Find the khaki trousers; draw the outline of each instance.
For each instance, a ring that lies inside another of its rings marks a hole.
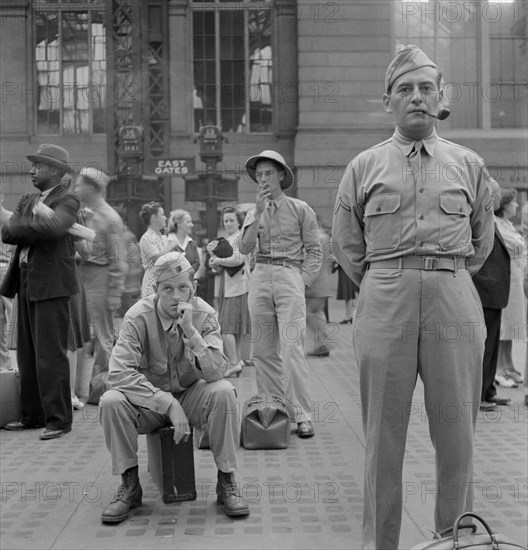
[[[92,376],[108,371],[108,365],[114,343],[115,333],[114,321],[115,313],[107,307],[108,287],[108,266],[103,266],[86,264],[82,264],[81,269],[86,292],[86,297],[92,332],[92,336],[96,339],[98,346],[94,362]]]
[[[402,470],[409,416],[418,412],[412,401],[417,375],[422,379],[430,435],[436,454],[437,490],[435,504],[435,528],[437,532],[452,526],[457,515],[472,510],[473,439],[481,392],[482,363],[486,333],[482,307],[476,290],[467,271],[425,271],[410,269],[369,269],[362,283],[353,326],[354,349],[359,368],[363,423],[366,443],[365,462],[363,538],[364,549],[393,550],[398,548],[402,510]]]
[[[191,426],[196,427],[206,426],[209,436],[209,443],[218,469],[227,473],[234,472],[237,468],[237,450],[239,443],[239,407],[233,386],[226,380],[208,383],[201,379],[176,396],[182,407]],[[121,391],[109,390],[102,395],[99,405],[100,421],[104,431],[106,445],[111,454],[113,475],[118,475],[138,464],[138,434],[146,434],[160,427],[171,425],[168,415],[160,414],[144,408],[133,405]]]
[[[309,390],[309,373],[304,351],[306,328],[306,309],[304,284],[299,268],[257,263],[251,276],[248,303],[251,319],[253,351],[253,359],[255,363],[257,387],[259,393],[275,394],[285,398],[289,405],[290,420],[297,423],[311,419],[311,408]]]

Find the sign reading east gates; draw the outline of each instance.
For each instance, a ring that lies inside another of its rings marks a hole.
[[[186,176],[194,173],[195,169],[195,160],[193,156],[189,158],[165,159],[152,160],[153,173],[158,176]]]

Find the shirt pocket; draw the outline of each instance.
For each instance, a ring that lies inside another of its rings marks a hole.
[[[470,241],[470,230],[469,217],[471,209],[465,196],[460,194],[440,194],[439,246],[444,250],[451,250],[456,253],[462,247],[467,245]]]
[[[365,236],[367,247],[371,250],[392,250],[398,248],[401,242],[401,194],[381,194],[370,198],[366,204],[364,217],[365,221]]]

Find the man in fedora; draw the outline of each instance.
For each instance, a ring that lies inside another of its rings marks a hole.
[[[80,202],[60,181],[63,175],[70,171],[68,152],[61,147],[49,144],[42,144],[35,155],[26,156],[32,164],[30,179],[39,192],[23,195],[12,215],[2,207],[0,214],[2,219],[2,239],[5,243],[17,245],[0,290],[0,294],[10,297],[18,296],[17,345],[17,361],[20,374],[21,398],[21,419],[5,425],[5,429],[20,430],[45,427],[39,438],[45,440],[60,437],[71,430],[72,417],[67,340],[69,319],[68,298],[78,292],[73,242],[68,230],[76,220]],[[53,216],[43,216],[38,213],[44,205],[53,210]]]
[[[256,265],[251,277],[248,300],[253,332],[253,357],[256,367],[258,393],[276,394],[285,398],[289,404],[291,421],[298,424],[297,435],[302,438],[313,437],[314,431],[311,416],[311,409],[308,380],[308,368],[304,353],[304,344],[306,328],[305,288],[310,286],[321,268],[322,256],[315,213],[309,205],[303,201],[286,196],[283,191],[292,185],[294,177],[292,171],[278,152],[267,150],[246,160],[246,169],[249,175],[257,184],[256,205],[254,210],[248,212],[242,230],[242,236],[239,248],[242,254],[250,254],[256,249]]]

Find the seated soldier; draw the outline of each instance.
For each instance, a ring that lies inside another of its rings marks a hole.
[[[207,427],[210,446],[218,469],[217,502],[222,505],[227,516],[241,516],[250,514],[248,504],[238,494],[234,475],[237,465],[238,430],[236,413],[238,404],[233,386],[223,378],[227,366],[216,311],[195,294],[194,271],[184,255],[178,252],[169,252],[155,261],[154,272],[156,293],[140,300],[126,313],[120,335],[111,355],[108,382],[111,389],[102,396],[100,403],[100,417],[107,445],[112,457],[112,468],[115,475],[121,474],[122,482],[114,500],[102,512],[102,522],[118,523],[128,518],[130,509],[141,505],[142,491],[138,476],[138,433],[144,434],[163,426],[173,425],[175,444],[189,438],[190,426]]]

